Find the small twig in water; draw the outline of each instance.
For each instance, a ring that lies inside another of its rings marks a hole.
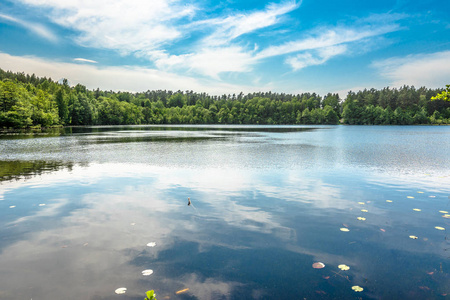
[[[350,282],[349,278],[347,277],[349,276],[345,276],[341,274],[339,273],[341,272],[338,273],[334,271],[331,271],[336,274],[334,275],[337,275],[345,279]]]

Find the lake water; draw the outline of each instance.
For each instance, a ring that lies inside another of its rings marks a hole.
[[[130,126],[112,127],[69,128],[31,134],[17,132],[0,135],[0,299],[66,299],[143,299],[147,290],[155,290],[158,299],[448,299],[450,292],[450,241],[450,127],[424,126]],[[125,294],[116,294],[116,289],[126,288]],[[319,261],[326,267],[312,268]],[[339,265],[347,265],[349,270],[340,270]]]

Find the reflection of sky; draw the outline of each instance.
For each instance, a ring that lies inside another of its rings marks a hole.
[[[265,298],[276,292],[289,298],[305,289],[313,289],[309,297],[317,297],[315,289],[348,297],[353,284],[363,285],[378,298],[381,281],[387,290],[405,288],[428,279],[426,272],[437,272],[429,286],[437,291],[442,290],[448,277],[439,271],[441,262],[448,269],[445,233],[435,230],[434,226],[448,226],[448,222],[437,211],[448,208],[448,177],[430,177],[419,186],[412,175],[399,174],[396,178],[386,173],[373,174],[355,170],[355,174],[340,174],[334,170],[327,174],[310,170],[224,169],[167,168],[135,164],[92,164],[88,166],[46,174],[23,181],[3,182],[2,187],[2,220],[9,220],[3,224],[0,263],[2,267],[0,289],[7,299],[45,298],[50,299],[69,293],[68,299],[109,297],[117,287],[125,286],[129,289],[124,299],[139,298],[148,289],[157,289],[161,297],[168,296],[175,300],[174,291],[189,287],[189,294],[202,299],[232,298],[238,292],[249,298]],[[391,284],[381,274],[393,279],[397,272],[385,267],[386,263],[397,263],[400,270],[413,274],[412,278]],[[331,272],[341,262],[351,266],[351,283]],[[329,268],[317,272],[310,267],[313,261],[323,261]],[[144,278],[140,271],[153,268],[154,274]],[[344,223],[351,229],[348,233],[339,232]],[[158,244],[153,249],[145,246],[151,240]],[[193,206],[187,207],[187,197],[191,197]],[[358,216],[368,217],[366,221],[357,221]],[[419,236],[418,240],[408,239],[411,234]],[[421,212],[411,211],[415,207],[423,208]],[[335,276],[325,281],[321,276]],[[385,199],[392,199],[394,203],[386,203]],[[15,209],[6,208],[14,203]],[[14,239],[9,234],[18,234]],[[360,212],[363,207],[368,213]]]
[[[427,127],[422,135],[413,126],[399,132],[391,127],[376,127],[380,132],[371,133],[375,128],[338,126],[310,132],[254,132],[248,133],[194,132],[195,136],[214,135],[222,138],[179,142],[144,141],[138,132],[116,134],[127,141],[118,142],[114,133],[108,133],[108,138],[97,132],[102,141],[112,138],[116,143],[89,144],[83,135],[55,138],[44,148],[41,139],[17,141],[5,148],[16,150],[31,141],[38,154],[22,150],[0,154],[3,159],[23,159],[35,155],[46,159],[89,163],[21,180],[0,182],[0,299],[68,299],[111,299],[115,289],[124,286],[128,289],[121,299],[142,299],[147,289],[156,289],[158,298],[182,299],[192,297],[200,299],[296,299],[355,298],[351,285],[361,285],[365,290],[360,296],[370,298],[432,298],[450,291],[447,231],[437,231],[434,226],[449,228],[450,219],[443,219],[440,210],[450,211],[450,177],[445,162],[445,139],[432,140],[428,136],[445,136],[445,131],[437,127]],[[192,137],[190,132],[166,133],[162,136]],[[336,267],[343,262],[352,268],[342,275]],[[316,260],[326,264],[325,269],[315,270],[310,266]],[[151,276],[141,276],[144,269],[155,270]],[[190,288],[185,294],[175,295],[174,291]],[[416,146],[417,135],[427,142]],[[434,156],[424,156],[429,146]],[[399,140],[405,147],[395,146],[394,140]],[[157,242],[154,248],[145,246],[150,242]],[[351,232],[338,231],[345,225]],[[187,197],[191,198],[192,206],[187,206]],[[417,240],[410,239],[409,235],[419,236]],[[356,220],[361,216],[366,217],[365,221]],[[64,149],[69,146],[70,156]]]

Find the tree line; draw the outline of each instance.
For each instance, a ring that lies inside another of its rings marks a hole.
[[[159,90],[136,93],[95,90],[90,90],[81,84],[71,87],[66,79],[57,82],[45,77],[41,78],[23,73],[15,73],[0,69],[0,127],[9,128],[22,128],[36,126],[49,127],[53,126],[92,125],[159,124],[334,124],[387,125],[434,124],[450,124],[450,102],[435,97],[446,91],[442,89],[416,88],[412,86],[404,86],[398,89],[388,87],[381,90],[371,89],[355,92],[349,92],[345,99],[341,99],[338,94],[329,93],[323,97],[315,93],[290,94],[265,92],[216,96],[190,91],[173,91]]]

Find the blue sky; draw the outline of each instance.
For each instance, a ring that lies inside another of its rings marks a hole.
[[[219,95],[243,92],[266,91],[290,93],[315,92],[323,95],[329,92],[338,92],[343,99],[348,91],[369,88],[397,87],[409,85],[437,88],[450,84],[450,0],[397,0],[359,1],[341,0],[266,1],[154,0],[0,0],[0,68],[58,79],[67,78],[71,84],[81,83],[91,89],[131,91],[137,92],[156,89],[189,90]]]

